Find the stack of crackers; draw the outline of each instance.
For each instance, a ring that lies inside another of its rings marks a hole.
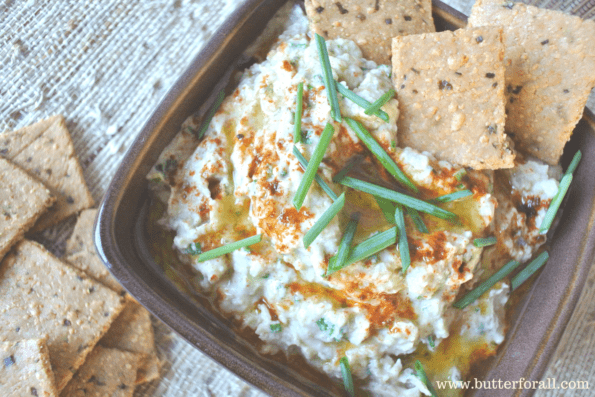
[[[392,76],[399,103],[398,136],[400,146],[408,146],[456,164],[477,169],[499,169],[514,167],[515,150],[532,155],[552,165],[557,164],[576,124],[580,120],[590,92],[595,85],[595,22],[553,11],[502,0],[476,0],[466,29],[436,33],[433,25],[430,0],[360,1],[306,0],[306,10],[313,31],[329,39],[340,37],[354,40],[360,47],[364,56],[382,64],[392,63]]]
[[[97,256],[92,239],[92,229],[97,210],[92,210],[93,200],[84,180],[71,138],[62,116],[55,116],[26,128],[0,134],[0,292],[0,396],[132,396],[135,386],[158,377],[160,364],[156,354],[153,330],[149,313],[125,293]],[[26,232],[40,231],[82,211],[62,261],[41,245],[24,237]]]

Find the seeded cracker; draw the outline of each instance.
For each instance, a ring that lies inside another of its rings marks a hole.
[[[478,0],[472,10],[468,26],[494,25],[503,27],[505,39],[505,51],[507,114],[506,131],[514,140],[520,150],[525,151],[553,165],[558,163],[565,144],[569,140],[575,126],[581,118],[590,91],[595,85],[595,23],[555,11],[542,9],[508,1]]]
[[[10,342],[0,342],[0,395],[4,397],[36,396],[39,397],[58,397],[58,393],[54,384],[54,375],[51,368],[48,350],[44,340],[39,339]]]
[[[129,397],[133,396],[134,390],[134,386],[140,355],[123,351],[96,346],[89,355],[86,361],[66,387],[62,393],[63,397],[101,397],[105,396],[114,397]]]
[[[74,147],[62,116],[55,116],[49,119],[17,131],[10,131],[0,134],[0,154],[17,164],[46,185],[57,199],[53,207],[39,219],[33,228],[33,231],[38,231],[58,223],[69,216],[93,205],[93,200],[84,180],[81,167],[74,151]]]
[[[453,163],[478,169],[493,169],[514,167],[514,155],[509,146],[510,142],[504,132],[505,121],[503,48],[501,28],[487,27],[473,29],[397,37],[393,39],[393,79],[398,95],[400,115],[398,122],[398,134],[399,144],[432,153],[439,158]]]
[[[143,307],[133,300],[129,300],[122,312],[114,322],[106,334],[99,343],[103,346],[139,354],[143,357],[140,362],[135,384],[145,383],[159,377],[159,372],[160,364],[156,354],[153,328],[152,326],[149,312]]]
[[[86,356],[100,339],[123,308],[123,303],[120,296],[102,285],[82,276],[76,271],[56,258],[39,244],[24,239],[14,247],[0,264],[0,341],[15,341],[32,338],[47,337],[47,345],[58,391],[64,387],[78,367],[84,362]]]
[[[24,234],[47,209],[55,200],[44,185],[35,180],[19,167],[0,157],[0,261],[12,245],[22,238]]]
[[[309,18],[312,30],[326,39],[334,39],[339,37],[355,41],[362,51],[364,57],[374,61],[379,64],[390,64],[391,54],[391,39],[396,36],[415,34],[435,31],[431,10],[432,8],[431,0],[367,0],[363,1],[351,0],[343,0],[339,2],[331,0],[306,0],[305,5],[307,14]]]

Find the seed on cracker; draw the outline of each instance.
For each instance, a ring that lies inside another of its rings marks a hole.
[[[305,6],[312,30],[326,39],[334,39],[338,37],[355,41],[359,46],[365,58],[372,60],[379,64],[390,64],[391,54],[391,39],[396,36],[415,34],[435,31],[432,15],[432,7],[431,0],[414,1],[410,0],[367,0],[363,1],[353,0],[343,0],[339,2],[332,0],[305,0]]]
[[[81,274],[55,257],[39,244],[28,240],[22,240],[8,253],[0,264],[0,341],[15,341],[26,339],[38,338],[42,335],[48,335],[47,343],[57,390],[61,390],[71,378],[76,369],[83,363],[87,355],[107,330],[124,306],[122,299],[118,294]]]
[[[85,182],[81,167],[76,156],[71,138],[62,116],[56,116],[16,131],[3,132],[0,139],[0,154],[21,167],[46,185],[57,199],[52,208],[37,221],[32,230],[39,231],[58,223],[69,216],[93,205],[93,200]]]
[[[53,203],[55,199],[43,184],[35,180],[22,169],[5,159],[0,157],[0,261],[12,245],[22,238],[24,234],[35,222]]]
[[[89,355],[86,361],[62,392],[62,396],[75,397],[101,396],[120,397],[129,397],[133,396],[135,386],[134,384],[141,355],[114,349],[107,348],[97,345]]]
[[[48,350],[44,339],[33,339],[29,340],[25,340],[5,342],[0,342],[0,396],[27,396],[50,397],[58,397],[58,393],[54,384],[54,375],[51,367]]]
[[[510,142],[504,132],[505,123],[503,46],[501,28],[485,27],[472,29],[396,37],[393,41],[393,80],[398,96],[400,114],[398,122],[398,134],[399,144],[431,153],[438,158],[460,165],[480,169],[511,168],[514,164],[514,154],[510,147]]]
[[[106,334],[99,343],[103,346],[140,354],[143,356],[138,369],[136,384],[144,383],[156,379],[159,375],[160,363],[156,353],[153,327],[151,321],[149,312],[134,300],[129,299],[123,311],[114,322]]]
[[[590,92],[595,85],[595,22],[564,14],[557,11],[541,9],[510,1],[492,0],[478,0],[473,7],[468,26],[496,25],[503,29],[505,38],[506,94],[506,108],[507,112],[506,131],[514,140],[518,149],[531,154],[550,164],[557,164],[565,146],[582,115]]]

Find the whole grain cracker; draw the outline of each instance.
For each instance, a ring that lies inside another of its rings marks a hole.
[[[339,2],[332,0],[305,0],[305,6],[312,30],[326,39],[334,39],[339,37],[355,41],[359,46],[365,58],[372,60],[379,64],[390,64],[391,54],[391,39],[396,36],[415,34],[435,31],[432,13],[432,5],[431,0],[396,0],[392,1],[382,0],[343,0]]]
[[[135,386],[134,383],[136,378],[137,370],[141,356],[137,354],[114,349],[107,348],[97,345],[89,355],[85,363],[80,368],[76,374],[64,389],[61,395],[65,397],[102,397],[106,396],[115,397],[129,397],[133,395]]]
[[[93,227],[98,211],[96,208],[85,209],[79,213],[76,224],[70,237],[67,241],[66,246],[65,255],[72,255],[82,251],[91,252],[95,252],[95,248],[93,238]]]
[[[23,170],[9,161],[0,157],[0,261],[12,245],[22,238],[24,234],[35,222],[53,203],[55,199],[43,184],[35,180]]]
[[[420,151],[427,151],[439,158],[453,163],[478,169],[511,168],[514,164],[514,154],[510,147],[510,142],[504,132],[505,117],[504,94],[504,77],[502,33],[500,28],[486,27],[480,28],[396,37],[393,41],[393,80],[398,96],[400,114],[398,122],[399,145],[411,147]]]
[[[47,337],[47,343],[58,392],[64,387],[78,367],[84,362],[86,356],[108,329],[110,325],[124,307],[123,300],[118,294],[81,274],[55,257],[39,244],[28,240],[22,240],[6,256],[0,265],[0,341],[14,341],[31,338]]]
[[[531,154],[553,165],[558,163],[566,142],[570,139],[573,129],[582,116],[590,91],[595,85],[595,22],[564,14],[558,11],[548,10],[509,1],[495,0],[478,0],[472,10],[469,26],[495,25],[503,28],[505,34],[506,102],[507,119],[506,131],[514,140],[518,149]]]
[[[82,169],[76,156],[71,138],[62,116],[54,116],[54,117],[17,131],[5,132],[1,134],[0,154],[17,164],[46,185],[57,199],[53,207],[37,221],[32,230],[39,231],[55,224],[85,208],[91,207],[94,203],[83,176]]]
[[[136,385],[150,381],[159,377],[159,373],[160,363],[156,353],[153,327],[151,321],[149,312],[137,302],[133,300],[128,300],[127,304],[122,312],[114,322],[106,334],[99,343],[103,346],[139,354],[143,355],[137,375]]]
[[[54,380],[54,375],[52,371],[47,347],[44,339],[33,339],[29,340],[25,340],[5,342],[0,342],[0,395],[6,397],[36,396],[39,397],[57,397],[58,393],[55,387]]]

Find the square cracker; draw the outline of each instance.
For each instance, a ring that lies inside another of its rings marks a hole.
[[[107,330],[124,306],[122,299],[118,294],[81,274],[55,257],[39,244],[28,240],[22,240],[6,256],[0,265],[0,341],[10,341],[47,336],[47,345],[58,391],[64,387],[78,367],[84,362],[86,356]]]
[[[553,165],[558,163],[565,144],[569,140],[575,126],[582,116],[590,91],[595,85],[595,22],[553,11],[501,0],[478,0],[473,7],[469,22],[470,26],[494,25],[502,27],[505,39],[506,95],[506,108],[507,112],[506,131],[514,140],[518,149],[531,154]]]
[[[396,37],[393,41],[393,81],[397,91],[399,104],[398,134],[399,144],[423,151],[427,151],[439,158],[453,163],[478,169],[511,168],[514,164],[514,154],[510,148],[510,143],[504,132],[505,121],[503,48],[501,28],[492,27],[480,28]]]
[[[432,5],[431,0],[396,0],[392,1],[384,0],[343,0],[339,2],[332,0],[305,0],[305,6],[312,30],[326,39],[334,39],[338,37],[355,41],[359,46],[365,58],[372,60],[379,64],[390,64],[391,54],[391,39],[396,36],[415,34],[435,31],[432,13]]]
[[[15,131],[10,131],[0,134],[0,154],[21,167],[44,183],[57,198],[56,202],[50,210],[40,218],[34,226],[32,231],[39,231],[55,224],[85,208],[91,207],[94,203],[83,176],[82,169],[75,154],[74,147],[62,116],[55,116],[49,119],[41,121],[31,126]]]
[[[43,184],[35,180],[23,170],[0,156],[0,261],[12,245],[22,238],[24,234],[35,222],[53,203],[55,199]]]
[[[80,368],[76,374],[62,392],[62,396],[75,397],[103,396],[118,397],[129,397],[133,396],[135,386],[134,386],[137,370],[141,356],[137,354],[104,347],[97,345],[89,355],[86,361]]]
[[[106,334],[99,343],[103,346],[140,354],[144,357],[140,363],[135,384],[145,383],[159,377],[159,373],[160,363],[155,350],[154,332],[149,313],[147,310],[135,301],[129,300],[122,312],[114,322]]]
[[[41,339],[33,339],[31,340],[26,340],[6,342],[0,342],[0,395],[7,397],[13,396],[17,397],[22,396],[55,397],[59,396],[54,384],[54,375],[52,371],[48,351],[45,340]]]

